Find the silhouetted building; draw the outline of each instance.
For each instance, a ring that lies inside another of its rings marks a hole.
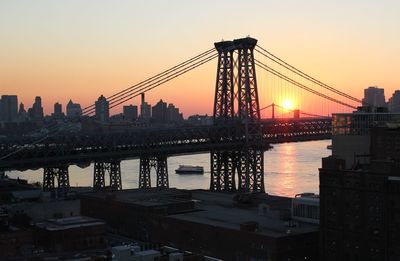
[[[134,105],[130,105],[126,106],[123,106],[123,119],[132,122],[137,120],[138,116],[138,107]]]
[[[151,117],[151,105],[146,102],[145,101],[145,95],[143,92],[141,95],[141,103],[140,108],[141,112],[140,113],[140,117],[141,119],[146,121],[150,119]]]
[[[29,109],[28,112],[30,119],[34,121],[41,121],[44,119],[44,115],[43,110],[41,98],[40,96],[36,96],[35,99],[35,101],[32,107],[32,108]]]
[[[53,118],[59,119],[63,117],[64,115],[62,111],[62,106],[61,104],[57,102],[57,103],[54,104],[54,111],[52,115]]]
[[[160,100],[157,104],[152,107],[152,118],[154,122],[159,123],[166,123],[167,121],[167,103],[163,102],[163,101],[161,98]]]
[[[18,121],[23,122],[28,120],[28,113],[26,111],[23,103],[20,103],[18,113]]]
[[[362,101],[362,102],[364,106],[379,107],[387,107],[386,100],[385,102],[384,90],[383,88],[379,88],[376,86],[374,87],[369,87],[366,89],[364,89],[364,97]]]
[[[320,174],[320,206],[321,252],[322,256],[320,260],[329,261],[339,261],[344,260],[349,261],[364,260],[385,261],[400,260],[400,169],[392,162],[372,162],[368,168],[353,170],[344,170],[344,160],[338,160],[332,157],[324,158]]]
[[[73,103],[71,99],[67,104],[66,109],[67,118],[72,119],[79,119],[82,115],[82,110],[80,104],[74,103]]]
[[[0,105],[0,121],[9,122],[16,122],[18,119],[18,103],[17,96],[15,95],[3,95],[1,96]]]
[[[365,149],[365,153],[358,155],[363,158],[368,157],[368,161],[357,160],[351,168],[347,168],[346,159],[333,156],[324,159],[320,171],[321,245],[322,255],[321,260],[370,260],[383,261],[400,260],[400,158],[399,154],[400,148],[400,124],[387,122],[382,123],[382,127],[371,127],[366,137],[369,146]]]
[[[213,123],[213,118],[212,116],[204,115],[199,115],[195,114],[197,115],[192,115],[188,117],[187,122],[191,125],[197,126],[212,125]]]
[[[108,122],[109,118],[109,103],[106,98],[102,95],[101,95],[95,103],[95,115],[96,119],[102,122]]]
[[[81,216],[76,216],[74,217],[56,219],[50,219],[36,224],[37,231],[36,234],[36,244],[44,248],[45,250],[59,252],[81,250],[104,248],[106,246],[105,233],[105,223],[102,221],[97,219]]]
[[[176,108],[173,104],[169,104],[167,108],[167,119],[166,119],[168,123],[178,123],[182,121],[183,121],[183,117],[181,113],[179,112],[179,108]]]
[[[395,113],[400,112],[400,90],[396,90],[393,94],[391,98],[389,98],[388,107],[389,107],[389,111]]]

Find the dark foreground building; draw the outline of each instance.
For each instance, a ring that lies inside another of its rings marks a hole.
[[[80,216],[76,216],[74,217],[56,219],[50,219],[36,224],[35,243],[39,246],[43,247],[46,251],[55,252],[75,251],[79,250],[98,249],[106,248],[105,231],[105,224],[103,221],[88,217]]]
[[[373,128],[371,132],[370,155],[364,155],[370,157],[369,163],[356,165],[351,169],[345,169],[346,164],[344,160],[333,157],[324,158],[320,171],[320,206],[321,244],[321,260],[330,261],[348,260],[393,261],[400,260],[400,163],[399,159],[400,143],[400,129],[386,128]]]
[[[108,193],[97,192],[84,195],[81,199],[81,214],[102,219],[117,232],[147,242],[159,243],[209,256],[213,256],[227,260],[268,260],[275,261],[318,260],[318,246],[319,234],[317,225],[291,220],[290,208],[291,210],[291,198],[270,196],[266,194],[246,194],[238,195],[227,193],[219,193],[199,190],[189,191],[173,189],[161,190],[156,189],[142,190],[133,189]]]

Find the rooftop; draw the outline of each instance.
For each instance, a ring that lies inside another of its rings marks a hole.
[[[139,206],[148,208],[163,206],[173,210],[163,213],[168,218],[210,225],[230,229],[239,230],[250,223],[257,224],[258,228],[254,233],[258,233],[272,237],[284,237],[290,234],[298,234],[318,231],[319,227],[315,225],[307,223],[297,222],[290,222],[291,212],[292,198],[274,196],[262,193],[243,193],[245,194],[213,192],[205,190],[183,190],[173,189],[161,190],[153,188],[144,190],[134,189],[118,191],[111,194],[102,192],[85,194],[85,197],[90,197],[114,200],[118,202],[124,202],[135,207]],[[186,207],[180,209],[181,204]]]
[[[36,223],[36,226],[43,229],[50,231],[56,231],[69,229],[85,227],[101,225],[105,225],[105,223],[101,220],[89,217],[81,216],[77,216],[73,217],[54,219],[49,219],[43,222]]]
[[[254,194],[252,201],[247,204],[239,204],[234,201],[235,194],[226,193],[219,193],[198,190],[192,192],[193,199],[196,200],[196,211],[173,215],[168,216],[172,218],[232,229],[239,230],[242,224],[250,222],[254,222],[258,223],[257,233],[272,237],[283,237],[289,234],[297,234],[318,231],[318,226],[307,223],[301,223],[296,227],[290,226],[285,215],[290,213],[291,205],[291,198],[267,195],[268,194]],[[265,212],[262,208],[266,208]]]

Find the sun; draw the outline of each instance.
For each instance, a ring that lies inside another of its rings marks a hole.
[[[293,102],[291,100],[287,99],[285,100],[284,100],[282,105],[284,109],[290,110],[293,109]]]

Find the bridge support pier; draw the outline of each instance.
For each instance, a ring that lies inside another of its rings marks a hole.
[[[222,152],[211,152],[211,171],[210,190],[215,191],[236,191],[235,178],[235,171],[237,167],[237,159],[236,152],[232,151],[224,151]]]
[[[43,191],[49,191],[54,192],[56,188],[55,185],[55,179],[57,179],[57,191],[58,195],[62,196],[66,195],[70,187],[69,178],[68,166],[62,166],[58,167],[50,167],[44,168],[43,183]]]
[[[153,156],[151,157],[141,157],[140,160],[139,184],[139,188],[143,189],[147,188],[151,188],[151,178],[150,176],[152,167],[156,169],[157,181],[157,185],[156,183],[157,188],[169,188],[168,174],[167,157],[165,156]]]
[[[120,165],[120,161],[112,161],[108,162],[96,162],[94,163],[94,167],[93,190],[96,191],[104,189],[105,189],[105,176],[106,172],[108,172],[110,179],[110,189],[115,190],[121,190],[122,188],[121,171]]]

